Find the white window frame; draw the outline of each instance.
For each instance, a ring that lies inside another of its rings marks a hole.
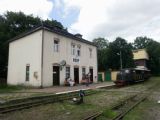
[[[86,68],[84,67],[82,67],[82,78],[85,74],[86,76]],[[83,70],[84,70],[84,71],[83,72]]]
[[[30,79],[30,65],[28,63],[26,66],[26,73],[25,80],[27,83]]]
[[[71,44],[71,54],[74,55],[75,55],[76,51],[76,45],[75,44]]]
[[[81,46],[79,44],[77,47],[77,56],[81,56]]]
[[[55,37],[54,42],[54,52],[59,52],[59,39],[56,39]],[[55,43],[56,42],[58,43]]]
[[[70,67],[68,65],[66,68],[66,78],[69,78],[70,76]]]
[[[90,58],[92,58],[92,48],[89,48],[89,52],[90,56],[89,54]]]

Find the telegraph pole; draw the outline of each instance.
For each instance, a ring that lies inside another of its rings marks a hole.
[[[121,70],[123,68],[122,65],[122,55],[120,50],[120,62]]]
[[[121,52],[116,54],[120,56],[120,69],[122,69],[123,68],[122,63],[122,55],[121,51],[119,51]]]

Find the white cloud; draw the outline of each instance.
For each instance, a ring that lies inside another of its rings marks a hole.
[[[118,36],[124,37],[124,38],[130,40],[128,41],[133,41],[134,38],[138,36],[147,36],[159,40],[160,28],[159,30],[160,24],[160,12],[159,14],[160,8],[160,0],[107,0],[63,0],[64,4],[64,8],[68,14],[68,15],[72,13],[72,9],[70,8],[76,8],[80,10],[80,13],[78,18],[77,21],[70,26],[69,30],[76,33],[76,32],[80,32],[87,39],[92,40],[93,38],[101,36],[102,37],[108,38],[109,40],[113,40]]]
[[[26,14],[33,14],[34,16],[38,16],[44,19],[47,19],[48,18],[53,6],[53,3],[51,1],[45,0],[0,0],[0,14],[2,14],[6,12],[7,11],[12,11],[17,12],[21,11],[25,13]]]

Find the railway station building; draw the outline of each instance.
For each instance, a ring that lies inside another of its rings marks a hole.
[[[8,73],[7,83],[11,85],[22,85],[38,87],[46,87],[58,85],[63,85],[66,78],[70,77],[73,81],[74,80],[78,85],[82,79],[82,76],[88,73],[90,74],[90,82],[97,82],[97,47],[93,43],[82,38],[82,35],[78,34],[72,34],[64,30],[54,27],[44,26],[40,26],[35,28],[30,31],[20,35],[10,40],[9,47]]]

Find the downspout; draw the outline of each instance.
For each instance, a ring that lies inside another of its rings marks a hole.
[[[96,57],[97,61],[96,59],[97,63],[97,83],[98,81],[98,49],[96,45]]]
[[[44,45],[44,28],[42,23],[42,45],[41,58],[41,88],[43,88],[43,59]]]

